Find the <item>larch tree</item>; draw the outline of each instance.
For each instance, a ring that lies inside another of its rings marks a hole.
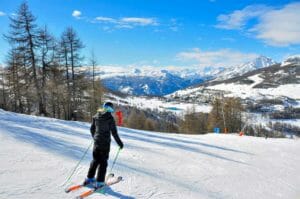
[[[13,48],[18,54],[23,56],[25,65],[29,68],[30,72],[29,74],[33,81],[33,87],[35,90],[35,97],[37,100],[38,111],[40,115],[45,114],[46,112],[42,97],[41,89],[38,77],[39,70],[37,64],[37,50],[39,46],[38,27],[36,23],[36,18],[29,9],[28,4],[25,2],[20,5],[20,6],[14,17],[10,17],[10,28],[9,32],[5,37],[13,47]]]

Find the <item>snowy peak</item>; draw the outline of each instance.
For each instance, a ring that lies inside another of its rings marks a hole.
[[[287,97],[294,100],[299,100],[300,84],[300,69],[299,64],[291,63],[285,65],[279,64],[275,64],[271,66],[257,69],[246,73],[245,74],[228,79],[217,81],[209,81],[195,87],[190,88],[183,90],[178,91],[167,96],[167,97],[179,99],[184,100],[193,101],[206,102],[212,99],[211,95],[212,96],[216,95],[225,94],[225,96],[236,97],[243,99],[250,99],[252,100],[265,99],[269,98],[272,99],[280,97]],[[298,59],[292,59],[297,61]]]
[[[261,68],[267,67],[276,63],[276,62],[269,58],[264,56],[260,56],[250,62],[228,68],[222,67],[205,67],[207,68],[195,67],[191,68],[170,66],[165,68],[150,66],[139,66],[141,67],[133,66],[128,67],[106,66],[96,67],[96,75],[101,79],[103,84],[108,88],[114,91],[119,91],[126,94],[141,95],[148,95],[161,96],[169,94],[181,89],[196,85],[209,80],[224,80],[239,76],[251,71]],[[82,70],[90,71],[87,66],[86,68],[82,68]]]
[[[270,58],[263,56],[259,56],[253,60],[244,64],[227,68],[222,71],[218,74],[215,76],[217,76],[215,80],[224,80],[238,76],[242,75],[248,72],[258,69],[263,68],[276,64],[276,62]]]
[[[141,74],[141,70],[140,69],[136,69],[136,68],[132,71],[135,71],[132,73],[139,75]]]
[[[182,89],[195,84],[203,82],[202,76],[199,70],[195,69],[184,69],[177,67],[166,67],[168,68],[150,67],[145,66],[139,68],[133,67],[128,70],[121,68],[115,67],[111,67],[103,68],[101,74],[99,74],[103,84],[108,88],[115,91],[120,91],[125,94],[142,95],[163,95],[171,93],[177,90]]]
[[[262,68],[270,66],[276,64],[276,62],[270,58],[264,56],[260,56],[258,57],[252,61],[245,64],[243,65],[245,66],[249,66],[258,69],[258,68]]]
[[[282,62],[281,66],[282,64],[282,66],[290,64],[300,64],[300,55],[295,55],[291,56],[290,55],[287,59],[286,57],[286,60]]]

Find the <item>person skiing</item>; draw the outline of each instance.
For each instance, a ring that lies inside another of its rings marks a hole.
[[[87,177],[84,182],[84,185],[95,183],[95,189],[105,185],[105,179],[107,167],[107,163],[109,156],[110,149],[111,135],[112,135],[119,146],[122,149],[124,145],[119,136],[117,130],[116,126],[115,121],[111,113],[115,112],[112,102],[105,102],[102,108],[98,109],[97,113],[93,116],[92,124],[90,130],[92,136],[94,140],[93,155],[93,159],[90,164],[90,167],[88,171]],[[96,171],[98,168],[96,180],[95,177]]]

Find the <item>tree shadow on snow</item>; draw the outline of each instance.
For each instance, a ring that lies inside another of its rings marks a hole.
[[[161,136],[161,135],[148,134],[145,132],[139,130],[135,130],[124,128],[123,128],[119,130],[121,130],[121,132],[128,133],[132,133],[140,135],[151,138],[156,138],[164,140],[171,141],[175,142],[180,143],[190,144],[199,146],[200,145],[206,147],[214,148],[222,150],[229,151],[233,152],[246,154],[250,155],[254,155],[255,154],[239,150],[233,149],[226,147],[219,146],[205,143],[197,141],[193,141],[181,139],[170,137]]]
[[[11,115],[13,116],[4,119],[5,124],[9,124],[14,125],[18,124],[21,128],[27,128],[29,127],[34,128],[38,128],[40,127],[46,131],[50,131],[54,133],[59,133],[67,135],[75,136],[83,138],[90,139],[91,137],[88,126],[85,126],[84,123],[72,121],[64,121],[52,118],[41,118],[33,116],[27,116],[26,114],[26,117]],[[81,131],[85,131],[88,133],[80,133],[78,130]]]
[[[80,147],[66,141],[67,140],[62,140],[58,138],[52,137],[48,135],[43,135],[43,133],[37,133],[39,132],[43,130],[44,129],[40,129],[31,127],[27,127],[18,125],[14,125],[5,123],[1,123],[2,126],[7,129],[9,134],[16,139],[21,141],[25,143],[30,143],[55,153],[58,154],[66,156],[70,158],[76,159],[80,159],[82,156],[83,152],[85,148]]]
[[[127,134],[123,134],[122,137],[124,137],[124,138],[138,141],[142,141],[146,143],[150,143],[159,145],[160,146],[167,146],[173,148],[187,150],[191,152],[199,153],[213,157],[219,159],[223,160],[228,161],[234,162],[240,164],[249,165],[247,163],[229,158],[216,154],[202,150],[202,149],[186,145],[185,145],[181,143],[176,143],[174,142],[172,143],[164,141],[159,141],[145,138],[134,136],[136,135],[130,134],[132,135]]]

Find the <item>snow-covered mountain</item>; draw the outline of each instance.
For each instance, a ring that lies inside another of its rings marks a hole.
[[[263,68],[276,64],[276,62],[270,58],[264,56],[260,56],[255,59],[249,62],[236,66],[226,68],[222,71],[219,73],[215,75],[215,80],[224,80],[232,78],[238,76],[240,76],[248,72],[258,69]]]
[[[230,79],[228,79],[221,81],[210,81],[197,86],[181,90],[173,93],[166,97],[180,99],[187,99],[193,101],[206,101],[213,97],[217,95],[223,94],[226,96],[231,96],[238,97],[244,99],[250,99],[255,100],[267,98],[272,99],[279,97],[286,97],[291,98],[296,100],[300,100],[300,63],[298,62],[299,58],[294,56],[293,58],[289,58],[280,64],[276,64],[269,67],[261,68]]]
[[[114,71],[118,68],[115,68],[113,72],[104,69],[100,74],[103,84],[108,88],[115,91],[120,91],[123,93],[137,95],[154,95],[161,96],[192,85],[200,83],[206,80],[209,77],[203,77],[200,72],[195,69],[161,69],[153,67],[145,67],[139,69],[135,68],[131,68],[126,70],[122,69],[118,72]]]
[[[299,187],[300,181],[299,175],[300,153],[300,147],[299,140],[263,138],[220,134],[192,135],[172,134],[143,131],[125,128],[118,128],[120,136],[125,146],[120,154],[113,171],[117,175],[123,176],[123,181],[106,189],[105,195],[98,193],[93,194],[89,199],[103,198],[112,199],[120,198],[125,199],[144,199],[148,198],[163,199],[184,199],[238,198],[249,199],[257,198],[264,199],[284,198],[293,199],[298,199],[300,191]],[[1,198],[14,199],[22,199],[27,198],[36,199],[45,198],[49,199],[66,198],[73,198],[89,188],[84,188],[72,193],[65,193],[64,189],[68,186],[82,182],[86,176],[92,155],[91,148],[68,182],[66,181],[90,144],[92,140],[89,130],[90,124],[17,114],[0,110],[0,142],[1,146],[0,159],[0,194]],[[117,151],[117,145],[112,141],[108,171],[109,171]]]
[[[283,66],[286,65],[294,63],[295,64],[300,64],[300,55],[295,55],[287,57],[285,61],[283,61],[281,65]]]
[[[256,59],[245,64],[228,68],[221,67],[217,68],[213,67],[199,68],[190,68],[168,67],[163,69],[156,67],[145,66],[143,67],[126,67],[104,66],[97,68],[96,75],[100,77],[104,85],[108,88],[114,91],[119,91],[126,94],[140,95],[161,96],[172,93],[178,90],[186,88],[212,79],[221,80],[231,78],[259,68],[266,67],[276,63],[272,59],[262,56],[261,56]]]

